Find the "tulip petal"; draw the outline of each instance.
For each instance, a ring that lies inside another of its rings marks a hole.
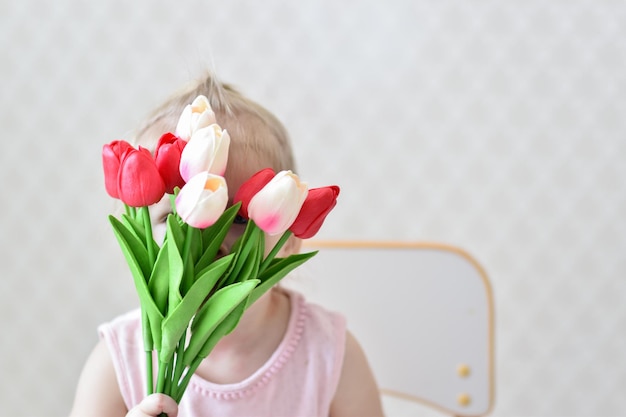
[[[110,196],[114,198],[119,198],[118,185],[118,176],[120,165],[120,160],[122,156],[127,150],[133,148],[128,142],[120,140],[116,140],[103,146],[102,157],[105,181],[105,189]]]
[[[117,180],[119,197],[123,202],[132,207],[139,207],[152,205],[161,200],[165,192],[165,184],[162,179],[155,163],[151,155],[148,150],[143,147],[138,150],[134,149],[129,149],[125,152],[120,161],[120,168]]]
[[[206,172],[202,172],[191,178],[180,191],[175,201],[177,212],[185,223],[197,228],[203,229],[213,224],[217,221],[224,211],[228,202],[228,195],[225,178]]]
[[[230,136],[217,125],[213,125],[197,130],[193,135],[181,153],[180,170],[180,174],[185,181],[189,181],[190,178],[199,173],[205,171],[221,176],[225,172],[230,142]]]
[[[296,237],[307,239],[314,236],[319,230],[330,211],[335,207],[340,190],[338,186],[328,186],[310,190],[298,216],[290,228]]]
[[[292,224],[296,218],[306,198],[308,192],[308,188],[306,184],[300,181],[298,177],[290,171],[281,171],[253,197],[248,206],[248,215],[262,230],[270,235],[275,235],[280,234],[287,230]]]
[[[175,131],[176,136],[180,137],[183,141],[189,141],[192,135],[198,130],[216,123],[215,115],[211,108],[209,101],[205,96],[199,95],[194,99],[192,103],[186,106],[183,110],[177,124]]]
[[[159,172],[166,185],[166,193],[173,194],[175,188],[184,186],[185,182],[181,175],[179,170],[181,155],[184,148],[187,143],[171,133],[165,133],[160,139],[157,145],[154,158]]]
[[[216,123],[216,118],[214,113],[209,106],[208,110],[203,111],[196,119],[194,129],[196,130],[209,126]]]
[[[191,117],[192,109],[190,105],[187,105],[184,109],[179,118],[179,120],[175,129],[175,135],[183,139],[188,141],[191,136]]]
[[[228,160],[228,156],[230,144],[230,136],[226,129],[221,131],[221,136],[216,146],[212,161],[207,170],[211,173],[218,175],[223,176],[226,170]]]
[[[242,202],[239,214],[246,219],[248,219],[248,206],[252,198],[267,184],[268,184],[275,175],[274,169],[266,168],[256,173],[240,186],[235,195],[233,201],[235,203]]]
[[[199,95],[192,101],[191,106],[194,112],[199,113],[201,113],[209,109],[210,111],[211,107],[208,98],[204,95]]]

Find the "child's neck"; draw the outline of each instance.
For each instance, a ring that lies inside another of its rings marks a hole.
[[[208,357],[202,363],[198,369],[197,374],[207,380],[221,384],[226,384],[240,382],[254,373],[270,358],[281,342],[287,329],[290,315],[290,304],[288,296],[281,290],[272,289],[253,304],[244,314],[235,330],[220,340]]]

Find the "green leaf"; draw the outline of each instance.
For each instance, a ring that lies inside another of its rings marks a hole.
[[[258,248],[259,240],[264,238],[262,231],[250,220],[241,239],[241,244],[237,252],[233,267],[228,273],[228,276],[225,282],[226,285],[236,282],[241,282],[245,280],[245,278],[241,279],[240,275],[244,267],[253,268],[253,266],[247,265],[250,262],[257,262],[257,256],[249,256],[253,248]]]
[[[194,319],[192,326],[192,335],[188,347],[185,352],[184,357],[184,364],[188,366],[202,353],[205,357],[213,346],[206,346],[207,342],[214,331],[227,317],[231,312],[237,309],[237,313],[224,325],[222,336],[232,330],[239,320],[245,308],[240,306],[247,298],[260,281],[255,279],[230,285],[221,289],[211,296]]]
[[[122,214],[121,219],[122,219],[122,223],[126,224],[129,229],[132,230],[142,244],[147,247],[146,231],[143,222],[126,214]],[[158,244],[152,239],[152,244],[154,252],[158,252],[159,248]]]
[[[166,228],[166,237],[164,245],[167,251],[168,265],[168,311],[175,309],[182,300],[180,288],[184,272],[184,266],[182,258],[180,254],[180,247],[177,243],[178,239],[183,239],[182,231],[175,216],[169,215],[167,219]]]
[[[142,214],[144,213],[140,210],[141,215],[138,216],[137,210],[135,210],[135,217],[130,216],[127,214],[121,214],[121,222],[127,227],[129,231],[132,231],[145,248],[148,249],[146,230],[143,220]],[[152,248],[154,254],[159,251],[159,245],[152,238]]]
[[[173,194],[169,194],[169,197],[172,214],[175,215],[177,214],[175,201],[180,189],[179,187],[175,187]]]
[[[232,332],[235,329],[244,313],[248,304],[248,300],[249,296],[247,296],[229,313],[225,316],[213,330],[209,332],[209,334],[204,343],[198,352],[195,358],[206,358],[210,353],[221,338]],[[190,355],[194,352],[190,352],[188,361],[191,363],[194,359]],[[188,357],[185,355],[184,360]]]
[[[142,270],[141,262],[138,258],[143,257],[147,261],[147,250],[139,243],[135,242],[136,236],[131,232],[118,220],[113,216],[108,216],[113,227],[113,230],[128,264],[132,275],[139,298],[144,320],[142,325],[144,338],[144,349],[149,352],[155,347],[158,351],[161,347],[161,325],[163,320],[163,316],[152,298],[146,279],[147,274]],[[147,317],[148,324],[145,322]]]
[[[271,264],[258,278],[262,281],[252,293],[249,300],[249,306],[253,303],[283,278],[290,272],[311,258],[319,252],[317,251],[307,253],[291,255],[285,258],[279,259]]]
[[[221,242],[228,232],[238,213],[241,206],[240,202],[233,205],[224,211],[218,220],[211,226],[203,230],[203,244],[206,249],[214,240],[218,240]]]
[[[183,247],[185,238],[185,230],[183,230],[183,227],[188,225],[180,222],[178,217],[170,213],[167,218],[167,227],[172,230],[167,232],[165,239],[173,239],[175,242],[177,247],[181,252]]]
[[[194,239],[201,237],[195,232],[199,230],[187,224],[182,226],[185,233],[182,252],[180,252],[183,263],[184,270],[181,282],[179,288],[183,298],[195,281],[195,277],[192,256],[192,249],[191,248],[194,244]]]
[[[204,251],[195,266],[195,270],[198,271],[204,268],[213,262],[219,251],[219,249],[232,225],[242,203],[237,203],[225,211],[219,219],[210,227],[203,230],[202,235]]]
[[[243,282],[249,279],[257,277],[261,262],[264,256],[263,249],[264,251],[263,244],[265,237],[263,233],[259,232],[260,233],[254,233],[250,238],[253,244],[248,255],[244,258],[240,258],[238,259],[241,264],[241,269],[230,277],[235,282]]]
[[[212,263],[198,279],[194,283],[187,293],[182,299],[163,321],[162,326],[162,335],[163,333],[162,347],[159,357],[162,362],[169,362],[176,348],[177,343],[186,330],[192,318],[210,293],[217,282],[226,270],[232,260],[232,254],[218,260]]]
[[[203,247],[202,238],[202,230],[194,227],[188,226],[187,234],[185,239],[191,239],[190,252],[189,254],[191,262],[188,263],[192,269],[193,267],[202,254]],[[193,275],[193,268],[192,271]]]
[[[293,234],[290,230],[286,230],[282,235],[268,254],[266,259],[262,261],[260,268],[261,273],[267,268],[278,254],[283,246],[289,239]]]
[[[115,234],[118,239],[123,238],[130,251],[131,251],[139,266],[146,283],[152,271],[152,266],[150,263],[147,250],[143,242],[139,240],[132,230],[129,229],[115,217],[111,215],[109,219]]]
[[[169,253],[168,248],[170,244],[166,240],[157,255],[156,261],[151,274],[148,284],[149,290],[156,305],[162,314],[166,316],[167,310],[170,276],[171,276],[170,271]]]
[[[211,334],[198,355],[203,358],[206,358],[219,339],[224,336],[229,334],[236,328],[248,305],[249,294],[225,319],[221,322]],[[212,341],[213,338],[216,338],[215,342]],[[209,349],[207,345],[211,345]]]
[[[140,222],[133,217],[126,214],[121,214],[121,222],[126,225],[129,229],[133,231],[140,241],[145,242],[145,230],[142,222]]]
[[[145,352],[151,352],[154,348],[154,344],[152,331],[149,318],[148,313],[144,308],[141,308],[142,326],[142,334],[144,349]]]

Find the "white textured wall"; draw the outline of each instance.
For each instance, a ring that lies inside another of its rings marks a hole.
[[[154,105],[207,66],[276,113],[292,131],[303,176],[315,185],[337,182],[343,186],[340,204],[321,233],[321,237],[439,241],[465,248],[484,265],[494,284],[497,318],[497,416],[626,415],[623,397],[626,385],[626,163],[626,3],[618,1],[554,0],[468,1],[434,0],[340,1],[156,1],[0,0],[0,107],[2,204],[0,252],[0,325],[0,416],[56,416],[68,413],[79,369],[96,340],[95,325],[135,305],[134,290],[105,217],[111,206],[102,184],[100,150],[103,143],[124,136]]]

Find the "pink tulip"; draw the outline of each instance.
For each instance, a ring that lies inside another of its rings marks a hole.
[[[308,193],[308,189],[307,185],[299,180],[298,176],[289,171],[281,171],[260,190],[251,200],[248,206],[248,215],[261,229],[270,235],[275,235],[283,233],[291,226],[298,215]]]
[[[185,107],[179,119],[175,132],[176,136],[185,141],[189,141],[193,134],[198,130],[216,123],[215,115],[211,108],[209,101],[205,96],[201,95],[196,97],[193,102]]]
[[[154,158],[158,169],[166,185],[166,193],[173,194],[176,187],[182,187],[185,183],[180,174],[180,162],[182,151],[187,143],[171,133],[166,133],[160,138],[156,148]]]
[[[268,183],[274,178],[275,174],[274,170],[270,168],[266,168],[256,173],[245,182],[240,187],[235,194],[233,201],[234,204],[241,202],[241,207],[238,214],[247,220],[249,218],[248,211],[248,206],[252,198]]]
[[[191,177],[201,172],[206,171],[216,175],[222,176],[226,169],[230,140],[229,134],[226,130],[222,130],[216,123],[198,130],[194,133],[181,154],[180,169],[180,174],[185,181],[189,181]]]
[[[175,203],[177,212],[184,222],[194,227],[202,229],[210,226],[216,222],[224,211],[228,202],[228,194],[226,182],[223,177],[205,172],[201,172],[191,178],[182,188],[176,198]]]

